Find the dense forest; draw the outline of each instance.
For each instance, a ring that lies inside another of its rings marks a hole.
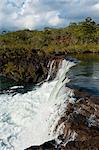
[[[46,66],[46,61],[49,56],[58,54],[77,53],[93,52],[94,53],[99,52],[99,24],[98,24],[93,20],[89,17],[84,20],[84,21],[77,23],[73,22],[67,27],[56,29],[58,28],[50,28],[46,27],[45,29],[40,31],[36,30],[32,30],[32,31],[28,30],[24,30],[13,32],[7,32],[6,34],[5,30],[0,36],[0,70],[1,74],[5,76],[13,79],[18,82],[32,82],[30,81],[37,82],[39,77],[40,78],[42,79],[43,72],[47,73],[46,68],[44,65]],[[38,72],[39,73],[41,74],[37,76]]]

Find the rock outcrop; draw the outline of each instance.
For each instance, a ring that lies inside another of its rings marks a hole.
[[[6,78],[14,80],[16,82],[21,85],[24,84],[31,83],[35,84],[40,82],[47,78],[48,73],[49,71],[49,67],[51,66],[48,66],[49,62],[53,61],[51,60],[55,60],[54,66],[55,65],[56,65],[55,72],[53,74],[53,79],[55,76],[57,71],[57,67],[61,58],[62,59],[66,56],[58,56],[57,54],[49,55],[39,49],[31,49],[31,50],[27,52],[23,51],[22,52],[20,51],[21,54],[23,57],[17,54],[19,51],[15,52],[12,56],[12,59],[10,55],[10,54],[8,55],[9,57],[6,56],[1,58],[1,55],[0,58],[0,75],[6,77]],[[11,58],[11,60],[9,59]],[[16,56],[13,56],[14,55]]]

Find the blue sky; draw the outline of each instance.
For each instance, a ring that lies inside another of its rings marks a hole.
[[[35,29],[47,27],[61,27],[66,26],[71,22],[78,21],[82,20],[87,17],[90,16],[98,23],[99,23],[99,0],[0,0],[0,30],[16,30],[28,28],[29,29]]]

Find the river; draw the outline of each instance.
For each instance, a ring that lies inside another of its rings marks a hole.
[[[41,85],[37,85],[27,90],[28,88],[25,89],[23,86],[19,87],[16,83],[6,79],[2,77],[1,79],[1,83],[0,106],[0,150],[22,150],[33,145],[38,145],[42,144],[47,141],[55,139],[63,132],[63,126],[61,125],[56,129],[58,122],[65,112],[66,106],[68,102],[73,103],[75,102],[74,90],[72,89],[77,88],[82,89],[98,96],[99,94],[99,55],[85,54],[83,55],[75,55],[69,56],[69,61],[68,59],[64,60],[60,62],[58,71],[56,77],[52,81],[48,81],[50,74],[51,70],[49,71],[49,75],[47,79]],[[78,64],[72,59],[70,57],[78,58],[80,61]],[[69,79],[71,80],[69,83]]]
[[[74,68],[70,70],[69,75],[70,75],[72,79],[70,83],[69,84],[70,87],[83,90],[84,91],[86,91],[93,95],[98,96],[99,96],[99,54],[80,54],[76,55],[74,54],[70,56],[77,58],[79,61],[80,59],[80,63],[77,63],[79,64],[74,67]]]

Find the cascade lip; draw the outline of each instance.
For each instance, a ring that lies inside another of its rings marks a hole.
[[[76,64],[80,63],[81,61],[77,59],[70,56],[64,59],[71,62],[74,62]]]
[[[11,86],[13,87],[8,87],[5,89],[0,89],[0,94],[9,93],[15,93],[13,92],[20,93],[24,93],[32,90],[32,86],[33,88],[35,84],[37,86],[42,85],[43,82],[45,82],[45,79],[40,82],[33,84],[34,83],[30,84],[32,83],[27,83]],[[58,57],[53,58],[51,61],[56,60],[56,61],[59,60],[65,60],[71,62],[75,62],[73,63],[78,64],[80,61],[77,59],[70,56],[66,56],[65,58],[63,57],[60,58]],[[50,61],[50,59],[48,60]]]

